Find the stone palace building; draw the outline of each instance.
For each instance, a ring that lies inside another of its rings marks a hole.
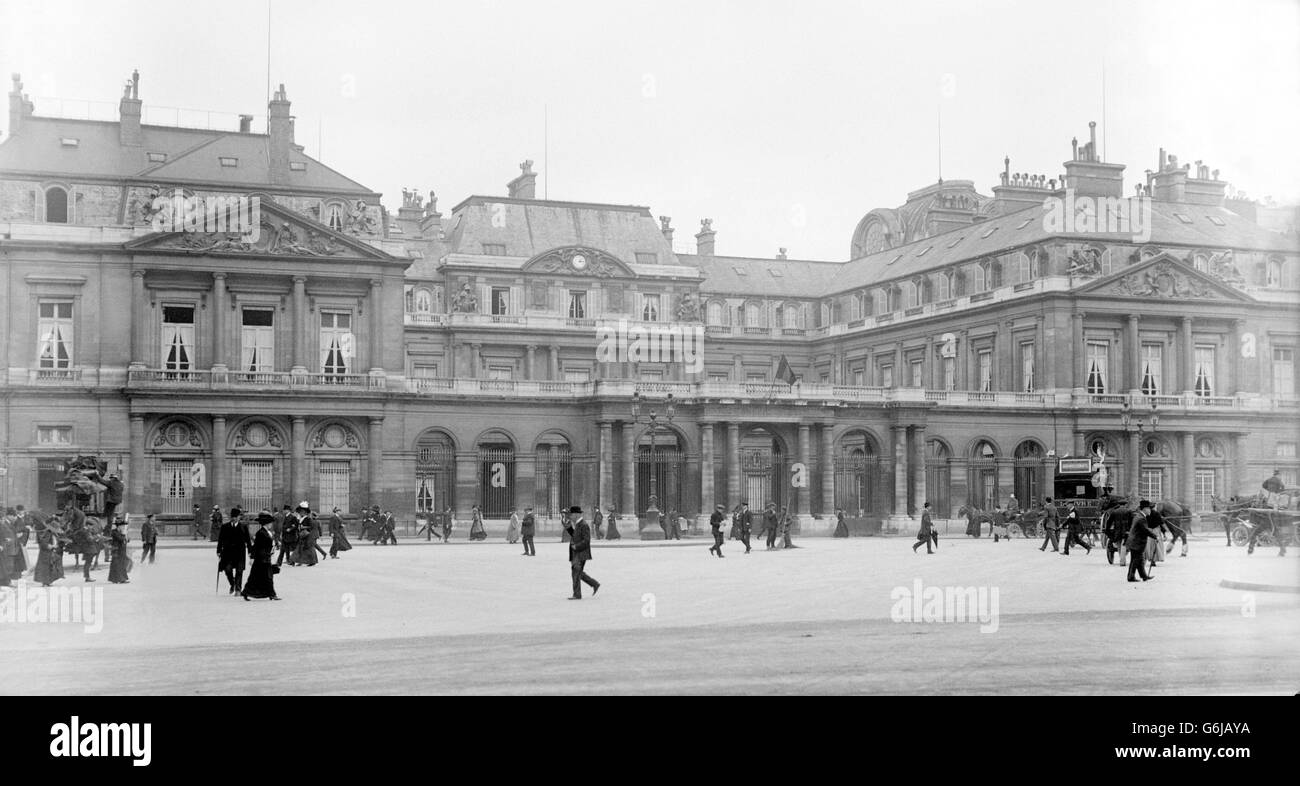
[[[1063,174],[1050,177],[1002,171],[987,196],[970,180],[939,181],[911,192],[900,207],[869,210],[855,230],[844,261],[725,257],[706,218],[690,254],[675,250],[672,222],[645,207],[538,200],[530,161],[501,195],[470,195],[443,215],[435,198],[407,192],[394,213],[375,192],[303,153],[283,85],[269,103],[265,129],[207,130],[145,124],[137,75],[125,88],[116,122],[39,116],[15,74],[0,152],[0,489],[4,503],[54,508],[54,486],[69,455],[99,453],[127,483],[127,511],[187,521],[193,505],[255,509],[308,499],[319,510],[382,505],[408,524],[421,512],[482,507],[490,519],[531,504],[547,517],[571,503],[644,513],[653,487],[661,510],[705,517],[716,502],[790,505],[806,530],[826,531],[837,507],[863,532],[916,515],[926,499],[945,517],[967,502],[983,507],[1050,494],[1059,458],[1102,456],[1118,491],[1210,507],[1212,497],[1253,492],[1275,470],[1297,485],[1300,253],[1293,219],[1284,232],[1261,226],[1255,202],[1229,199],[1217,172],[1164,153],[1126,197],[1122,164],[1100,161],[1094,141],[1063,147]],[[160,227],[160,203],[179,191],[185,198],[258,197],[254,230],[231,231],[241,210]],[[637,339],[641,331],[703,337],[701,358],[686,358],[687,339],[661,355],[600,351],[610,336]],[[1144,233],[1116,223],[1129,204],[1149,210]],[[1053,224],[1045,199],[1064,199],[1066,218]]]

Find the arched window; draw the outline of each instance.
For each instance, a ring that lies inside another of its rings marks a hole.
[[[917,293],[917,305],[923,305],[934,301],[933,292],[933,288],[930,278],[921,276],[913,283]]]
[[[787,303],[784,307],[782,314],[784,318],[782,324],[784,328],[791,329],[798,329],[800,326],[800,310],[797,304]]]
[[[59,186],[52,186],[45,190],[45,221],[49,223],[69,223],[69,196],[67,190]]]
[[[858,292],[853,295],[854,307],[854,318],[861,319],[870,316],[871,309],[869,303],[866,293]]]
[[[415,312],[425,314],[433,312],[433,299],[432,294],[428,289],[419,288],[414,291],[414,298],[413,303]]]
[[[723,316],[724,312],[722,303],[717,301],[710,301],[707,307],[706,316],[708,325],[719,326],[723,324]]]
[[[985,263],[979,263],[972,268],[971,275],[971,285],[969,290],[972,294],[986,291],[986,286],[987,280]]]
[[[1267,261],[1266,270],[1266,286],[1272,288],[1279,288],[1282,283],[1282,261],[1278,258],[1271,258]]]
[[[952,271],[941,271],[936,278],[936,298],[940,301],[947,300],[953,297],[953,275]]]
[[[325,222],[328,227],[337,232],[342,232],[344,225],[344,210],[343,206],[337,203],[326,205],[325,216]]]
[[[760,326],[760,309],[758,304],[754,302],[747,302],[744,306],[744,323],[747,328]]]

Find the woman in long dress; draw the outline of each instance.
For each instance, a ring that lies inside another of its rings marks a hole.
[[[335,506],[330,521],[330,533],[332,537],[332,541],[329,554],[331,558],[337,559],[339,552],[351,550],[352,547],[347,537],[346,528],[340,516],[340,509]]]
[[[50,586],[53,582],[64,578],[62,543],[60,539],[63,532],[57,521],[52,518],[47,521],[38,520],[36,528],[36,538],[39,551],[34,572],[35,580],[44,587]]]
[[[617,524],[617,516],[615,507],[611,506],[607,509],[606,524],[606,540],[617,540],[621,538],[621,534],[618,529]]]
[[[127,522],[118,522],[114,527],[110,537],[110,547],[111,556],[108,580],[112,583],[122,584],[129,583],[129,572],[133,564],[128,552]]]
[[[473,515],[469,537],[471,541],[480,540],[478,541],[486,540],[487,535],[485,529],[481,511],[478,506],[474,506],[472,510]]]
[[[260,527],[253,540],[252,553],[252,563],[248,579],[241,594],[246,601],[256,598],[268,598],[272,600],[279,600],[275,590],[273,576],[279,569],[272,564],[271,556],[274,549],[274,540],[267,527],[267,522],[259,518]],[[286,517],[286,524],[293,518]]]
[[[511,507],[509,524],[506,536],[508,543],[513,544],[519,542],[521,528],[519,516],[515,508]]]
[[[843,509],[837,509],[836,514],[837,522],[835,531],[833,536],[837,538],[848,538],[850,533],[846,521],[845,515]]]
[[[295,557],[295,563],[302,565],[313,566],[318,563],[318,554],[316,546],[316,528],[308,505],[304,502],[299,507],[295,513],[294,521],[298,528],[299,537]]]

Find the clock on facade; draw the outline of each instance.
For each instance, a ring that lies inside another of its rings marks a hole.
[[[576,270],[579,271],[585,270],[587,266],[588,262],[585,256],[581,254],[575,254],[570,261],[571,266]]]

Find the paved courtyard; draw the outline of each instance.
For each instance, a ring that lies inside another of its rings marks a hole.
[[[102,631],[90,633],[76,623],[0,621],[0,693],[84,693],[93,688],[82,680],[87,665],[111,664],[114,693],[127,694],[303,693],[470,693],[665,692],[712,693],[1294,693],[1300,689],[1300,595],[1223,588],[1221,580],[1295,586],[1300,582],[1300,558],[1265,549],[1252,556],[1216,541],[1194,540],[1189,558],[1170,557],[1146,584],[1129,584],[1100,550],[1063,557],[1024,540],[998,543],[955,536],[943,539],[936,555],[913,554],[905,538],[802,539],[797,550],[745,553],[731,540],[721,561],[706,553],[711,540],[598,545],[588,571],[603,583],[598,596],[571,603],[565,545],[548,538],[532,559],[505,542],[364,546],[313,567],[286,568],[276,579],[283,602],[245,601],[214,589],[216,559],[210,544],[163,543],[156,565],[137,565],[129,585],[111,585],[103,569],[89,586],[74,572],[56,586],[103,589]],[[998,605],[984,604],[985,620],[894,622],[890,612],[921,607],[898,597],[921,588],[982,588]],[[1133,664],[1147,664],[1149,679],[1134,684]]]

